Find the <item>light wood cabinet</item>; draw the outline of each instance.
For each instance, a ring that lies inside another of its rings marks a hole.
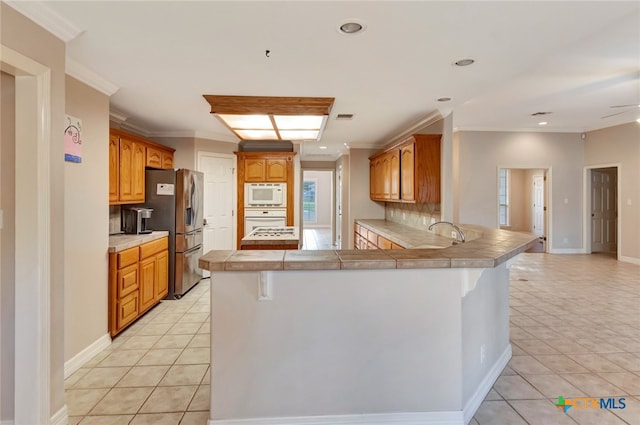
[[[109,144],[109,201],[110,205],[140,203],[145,201],[145,167],[171,169],[173,168],[173,155],[174,149],[161,145],[136,135],[111,128]]]
[[[119,201],[119,136],[111,134],[109,144],[109,202],[114,203]]]
[[[415,143],[409,143],[408,145],[404,146],[400,149],[401,161],[401,199],[406,200],[415,200],[414,185],[414,171],[415,167],[414,162],[414,151]]]
[[[109,333],[114,336],[143,314],[168,294],[168,238],[164,237],[153,241],[115,253],[109,253]]]
[[[287,159],[250,158],[246,158],[244,161],[244,182],[287,182]]]
[[[244,236],[244,223],[245,219],[244,210],[244,183],[259,183],[266,182],[287,184],[286,205],[286,226],[292,226],[294,222],[294,197],[293,166],[294,152],[234,152],[237,156],[238,171],[237,178],[237,208],[238,212],[237,217],[237,249],[241,249],[240,241]]]
[[[354,225],[354,249],[360,250],[369,249],[404,249],[404,247],[391,241],[379,234],[356,223]]]
[[[379,201],[420,203],[440,203],[440,135],[413,135],[400,143],[370,157],[370,192],[372,200]]]
[[[123,203],[135,203],[144,202],[144,177],[146,154],[145,145],[126,138],[120,138],[119,155],[120,162],[119,183],[119,200]]]

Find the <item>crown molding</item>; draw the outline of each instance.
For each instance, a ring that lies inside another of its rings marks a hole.
[[[239,140],[235,136],[225,135],[218,133],[209,132],[205,131],[193,130],[177,130],[175,131],[156,131],[151,133],[151,136],[161,138],[197,138],[204,139],[221,142],[234,143],[238,144]]]
[[[68,75],[84,83],[106,95],[111,96],[119,90],[119,87],[83,65],[80,63],[72,59],[67,57],[65,62],[65,70]]]
[[[84,31],[79,28],[45,4],[43,1],[28,1],[6,0],[4,2],[18,12],[31,20],[61,40],[66,43],[74,39]]]

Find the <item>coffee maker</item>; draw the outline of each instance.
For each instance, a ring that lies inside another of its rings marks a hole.
[[[127,234],[148,234],[153,231],[147,228],[147,221],[151,216],[153,209],[149,208],[130,207],[122,209],[122,230]]]

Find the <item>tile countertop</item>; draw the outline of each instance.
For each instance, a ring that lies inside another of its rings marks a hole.
[[[452,239],[427,231],[417,229],[383,220],[356,220],[356,222],[397,243],[411,249],[381,250],[335,250],[301,251],[284,250],[280,251],[210,251],[199,259],[199,268],[212,271],[307,270],[362,269],[387,269],[400,268],[404,269],[429,268],[492,268],[525,251],[537,243],[538,237],[533,234],[494,229],[476,225],[459,225],[467,238],[467,242],[452,245]],[[440,225],[438,231],[443,233],[452,231],[450,226]]]
[[[108,252],[113,253],[137,246],[160,238],[168,236],[168,231],[154,231],[149,234],[117,234],[109,236],[109,245]]]

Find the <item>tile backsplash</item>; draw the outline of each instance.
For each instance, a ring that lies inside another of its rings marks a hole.
[[[118,233],[121,231],[121,206],[117,205],[109,205],[109,234]]]
[[[417,229],[426,230],[431,223],[440,220],[441,215],[440,208],[440,204],[416,204],[394,203],[386,203],[385,210],[385,220],[409,226]]]

